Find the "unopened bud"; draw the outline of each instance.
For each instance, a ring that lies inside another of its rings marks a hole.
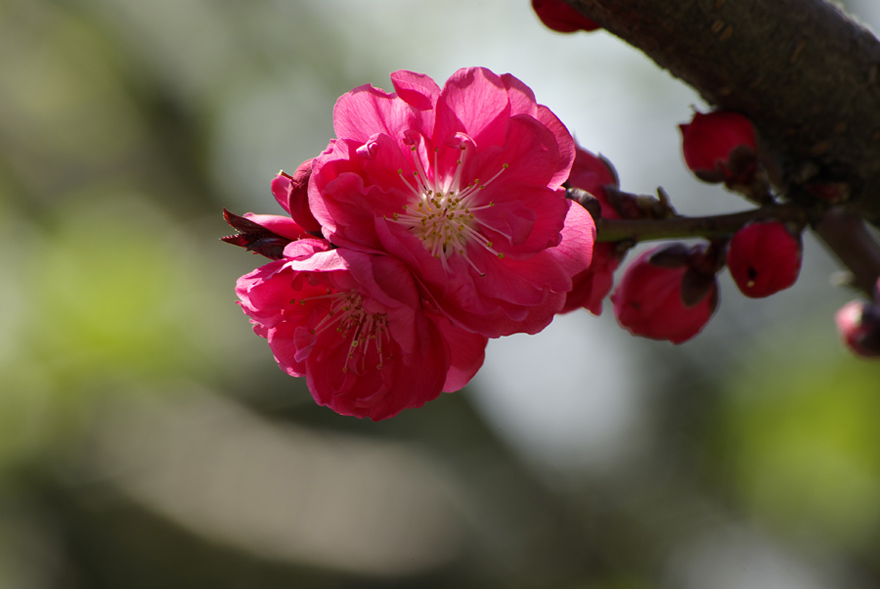
[[[875,303],[860,301],[853,301],[843,306],[835,315],[835,320],[839,334],[843,343],[856,355],[867,358],[880,358],[880,307]]]
[[[753,223],[741,228],[731,239],[727,253],[727,265],[734,281],[743,294],[752,298],[762,298],[790,287],[796,282],[801,267],[802,257],[802,245],[800,235],[791,233],[784,223],[774,220]]]
[[[290,242],[309,236],[290,218],[285,216],[271,215],[257,215],[250,213],[240,216],[230,212],[224,208],[223,212],[224,218],[228,224],[236,230],[236,234],[219,238],[224,242],[241,247],[274,260],[282,258],[284,249]]]
[[[570,33],[581,30],[589,32],[601,28],[596,22],[586,17],[569,5],[561,0],[532,0],[532,7],[544,25],[557,32]]]
[[[630,264],[611,298],[619,323],[632,334],[653,339],[666,340],[678,344],[689,340],[702,330],[716,309],[718,300],[718,289],[714,274],[708,275],[700,270],[700,258],[708,253],[705,245],[688,248],[681,244],[672,244],[646,251]]]
[[[767,199],[769,192],[769,185],[758,161],[756,133],[750,120],[741,114],[730,111],[715,111],[707,114],[695,113],[690,123],[679,125],[682,136],[682,149],[687,166],[699,179],[709,183],[724,183],[728,188],[745,194],[757,200]]]

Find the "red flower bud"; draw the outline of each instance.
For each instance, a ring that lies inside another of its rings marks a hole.
[[[273,194],[280,205],[289,213],[296,223],[306,231],[320,234],[321,226],[310,211],[308,197],[308,184],[312,170],[312,159],[302,163],[291,177],[282,171],[273,180],[271,186]]]
[[[838,332],[843,343],[856,355],[867,358],[875,358],[880,357],[880,308],[877,304],[860,301],[853,301],[843,306],[835,315]]]
[[[585,308],[597,316],[601,315],[603,301],[610,291],[613,285],[613,275],[625,255],[616,243],[596,242],[593,247],[591,264],[588,269],[579,273],[572,278],[573,286],[567,295],[565,303],[560,313],[566,313],[581,308]]]
[[[305,231],[300,227],[289,217],[273,215],[257,215],[250,213],[240,216],[230,212],[224,208],[223,215],[228,224],[236,230],[236,234],[219,238],[224,242],[243,247],[248,250],[274,260],[282,259],[284,248],[293,241],[308,237]]]
[[[748,297],[757,298],[765,297],[792,286],[798,277],[802,259],[802,246],[800,235],[792,235],[783,223],[778,221],[768,221],[749,224],[738,231],[731,240],[727,254],[727,265],[733,279],[742,293]]]
[[[715,111],[707,114],[695,113],[690,123],[679,125],[682,136],[684,158],[689,169],[701,180],[711,183],[725,182],[727,186],[747,186],[753,183],[758,167],[756,152],[757,148],[755,130],[750,120],[741,114],[729,111]]]
[[[667,340],[677,344],[689,340],[702,330],[716,309],[718,300],[718,289],[714,274],[705,274],[703,259],[708,254],[705,246],[699,245],[689,249],[680,243],[652,249],[643,253],[630,264],[611,298],[619,323],[634,335],[661,340]]]
[[[601,28],[598,24],[583,15],[572,7],[561,0],[532,0],[532,6],[538,16],[545,26],[557,32],[570,33],[582,30],[589,32]]]
[[[568,294],[561,313],[566,313],[579,308],[585,308],[595,315],[601,315],[603,301],[613,287],[613,275],[625,255],[625,249],[614,243],[594,243],[591,264],[588,268],[573,277],[573,288]],[[618,183],[617,174],[610,162],[582,148],[576,146],[576,153],[567,185],[588,192],[601,209],[600,214],[602,218],[618,219],[620,215],[610,203],[607,190],[616,190]]]

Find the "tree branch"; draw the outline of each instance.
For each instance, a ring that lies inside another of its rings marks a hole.
[[[772,161],[771,177],[789,199],[812,212],[829,208],[821,197],[831,195],[844,201],[828,212],[827,219],[814,219],[813,227],[826,244],[853,273],[855,285],[869,293],[880,274],[880,250],[860,219],[880,227],[880,40],[826,0],[564,0],[611,32],[644,52],[660,66],[695,88],[708,103],[743,113],[753,121],[760,134],[762,146]]]
[[[653,61],[696,89],[711,104],[741,112],[755,121],[765,147],[779,163],[783,188],[792,199],[809,201],[815,197],[799,188],[807,182],[844,182],[854,195],[849,209],[878,226],[880,220],[880,42],[869,32],[852,21],[837,8],[823,0],[565,0],[611,32],[646,53]]]
[[[774,219],[785,222],[790,221],[802,228],[807,223],[807,216],[802,208],[792,205],[774,205],[747,211],[723,215],[699,217],[678,217],[667,219],[640,219],[636,220],[618,219],[600,219],[596,221],[598,242],[615,242],[625,240],[639,241],[665,239],[675,239],[695,237],[704,237],[708,238],[730,236],[751,221]]]
[[[816,232],[835,256],[850,269],[852,276],[851,285],[871,297],[880,272],[880,248],[861,219],[840,209],[831,209],[815,228]]]

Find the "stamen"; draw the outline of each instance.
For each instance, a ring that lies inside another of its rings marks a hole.
[[[477,178],[462,187],[467,152],[465,144],[457,147],[460,153],[451,172],[444,174],[440,171],[440,148],[434,148],[432,161],[433,169],[426,171],[416,146],[411,147],[412,151],[415,183],[410,183],[405,177],[401,169],[397,172],[412,195],[409,207],[405,205],[402,212],[394,213],[391,222],[402,225],[408,229],[422,241],[430,255],[438,259],[446,272],[452,271],[449,261],[455,255],[461,256],[479,275],[486,275],[468,255],[468,247],[472,243],[482,247],[498,258],[504,258],[503,254],[497,251],[490,240],[481,232],[481,228],[489,229],[512,241],[512,236],[482,219],[480,212],[494,206],[495,202],[481,203],[477,201],[481,192],[510,167],[505,163],[485,184]]]
[[[332,329],[346,339],[350,337],[346,360],[342,370],[346,374],[351,367],[361,371],[365,369],[366,357],[370,349],[370,343],[374,341],[379,359],[377,369],[384,365],[383,341],[390,338],[387,328],[387,315],[383,313],[369,313],[364,310],[360,294],[353,290],[291,300],[291,304],[327,300],[332,301],[324,316],[311,331],[312,335],[318,335]]]

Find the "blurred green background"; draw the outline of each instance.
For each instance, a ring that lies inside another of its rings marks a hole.
[[[322,151],[332,134],[332,106],[337,96],[365,82],[389,89],[388,73],[400,68],[426,72],[440,82],[461,66],[482,65],[521,77],[569,127],[582,145],[611,158],[627,191],[649,193],[663,184],[681,212],[696,214],[744,209],[735,197],[691,179],[681,162],[675,125],[687,120],[700,99],[636,52],[603,33],[562,36],[542,28],[526,3],[322,0],[1,0],[0,5],[0,515],[0,588],[546,587],[580,589],[706,588],[868,588],[880,585],[880,368],[845,355],[837,342],[831,315],[852,295],[828,284],[835,263],[810,239],[798,285],[766,301],[745,300],[724,276],[720,311],[700,337],[680,347],[634,339],[617,327],[609,309],[598,319],[584,312],[560,317],[543,334],[492,341],[484,368],[469,388],[382,423],[363,422],[314,406],[302,382],[283,375],[234,302],[233,282],[262,261],[217,239],[228,232],[219,211],[280,213],[268,189],[272,176]],[[867,23],[880,24],[878,5],[867,0],[848,6]]]

